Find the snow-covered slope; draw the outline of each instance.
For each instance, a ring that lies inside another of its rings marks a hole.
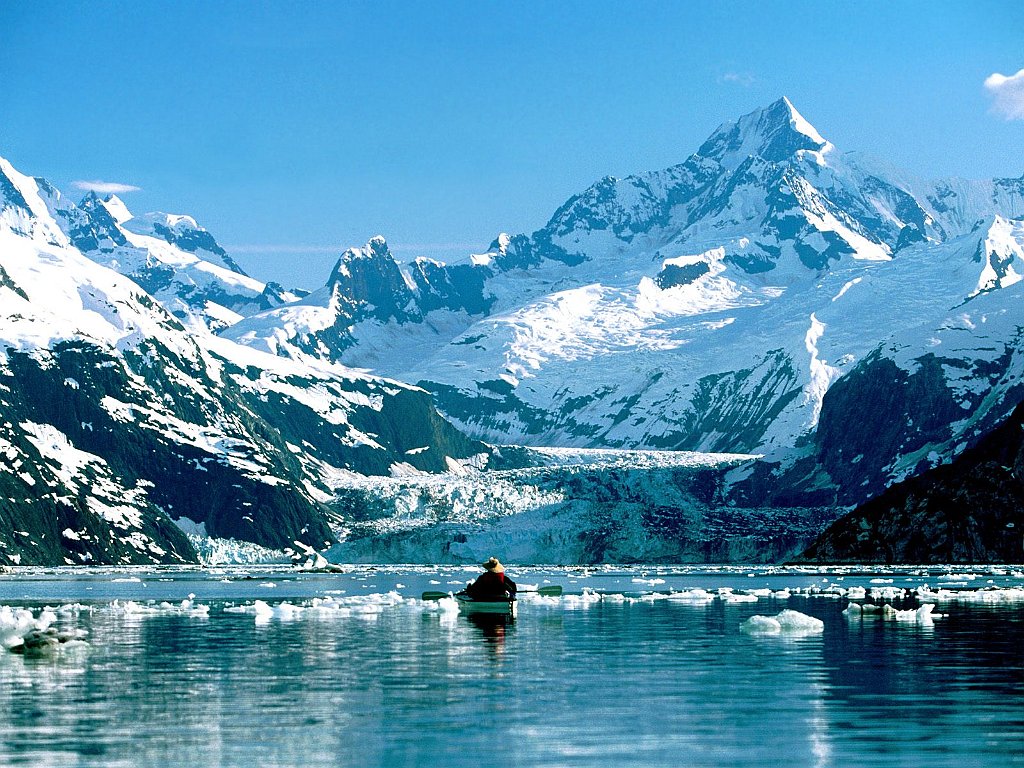
[[[153,212],[134,217],[122,200],[112,195],[102,199],[91,191],[76,206],[44,179],[34,179],[40,197],[50,215],[42,217],[56,223],[69,243],[91,259],[131,278],[187,326],[217,330],[233,324],[247,315],[299,299],[298,293],[286,291],[274,283],[265,283],[248,276],[205,229],[188,216]]]
[[[186,327],[133,281],[83,255],[72,243],[92,224],[93,239],[121,257],[140,251],[118,243],[117,231],[58,198],[52,186],[23,175],[0,160],[0,457],[0,563],[171,562],[192,560],[196,553],[172,520],[184,518],[204,525],[209,535],[242,539],[280,549],[299,541],[319,548],[333,540],[333,492],[346,476],[446,470],[484,450],[439,418],[424,391],[327,364],[308,365],[261,353],[213,336],[203,326]],[[157,252],[156,242],[145,245],[148,253]]]
[[[1003,419],[1016,404],[1010,383],[1018,373],[1020,279],[1024,241],[1024,179],[922,182],[874,161],[841,153],[784,99],[718,128],[693,156],[678,166],[622,179],[606,178],[567,201],[538,233],[497,238],[488,251],[447,267],[425,260],[398,266],[380,237],[343,255],[327,286],[302,303],[254,315],[224,332],[231,338],[280,355],[338,360],[421,385],[434,393],[443,412],[471,434],[496,443],[724,451],[764,454],[806,493],[826,492],[849,503],[928,464],[947,460],[959,445]],[[886,362],[927,390],[901,411],[886,450],[840,450],[842,427],[859,397],[867,409],[871,398],[855,392],[865,370]],[[938,402],[950,404],[929,422],[920,414]],[[842,468],[859,456],[856,474]]]

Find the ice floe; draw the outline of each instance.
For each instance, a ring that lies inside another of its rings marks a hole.
[[[852,619],[863,618],[865,614],[902,623],[911,623],[923,625],[931,625],[935,619],[944,618],[943,614],[933,613],[936,604],[926,603],[915,609],[897,609],[887,603],[880,606],[875,604],[860,604],[851,602],[843,612],[847,618]]]
[[[106,606],[100,606],[96,610],[109,612],[115,615],[129,617],[148,616],[160,614],[192,616],[193,617],[209,617],[210,605],[196,603],[192,594],[189,598],[176,603],[166,601],[141,603],[133,600],[114,600]]]
[[[821,633],[824,629],[824,621],[791,609],[786,609],[774,616],[756,615],[749,618],[740,625],[741,630],[751,634],[774,634],[805,635]]]
[[[224,613],[237,613],[253,615],[258,624],[274,620],[289,621],[304,615],[323,618],[357,616],[373,618],[387,608],[399,605],[433,605],[447,602],[455,603],[454,599],[448,598],[444,600],[432,602],[403,597],[396,590],[386,593],[346,596],[329,595],[322,598],[314,598],[306,604],[294,604],[286,601],[273,605],[261,600],[256,600],[252,603],[238,606],[228,606],[224,608]],[[445,606],[437,608],[424,608],[428,611],[444,610]]]
[[[54,625],[57,620],[57,614],[47,608],[42,609],[37,616],[29,609],[0,606],[0,643],[5,649],[17,653],[40,653],[53,650],[64,644],[81,639],[85,634],[80,631],[60,631]]]

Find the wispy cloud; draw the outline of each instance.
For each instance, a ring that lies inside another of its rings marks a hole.
[[[240,244],[230,245],[224,244],[225,248],[234,254],[317,254],[332,253],[339,254],[348,247],[340,244],[332,246],[318,245],[286,244]],[[471,252],[482,250],[480,243],[462,243],[458,242],[440,243],[398,243],[389,241],[388,245],[391,252],[402,253]]]
[[[990,75],[984,82],[984,87],[994,98],[992,110],[1008,120],[1024,120],[1024,68],[1015,74],[1008,76],[997,73]]]
[[[737,85],[744,87],[748,87],[752,85],[756,82],[756,78],[749,72],[726,72],[718,78],[719,82]]]
[[[91,191],[101,194],[122,194],[130,192],[141,191],[141,187],[127,184],[97,180],[78,180],[72,182],[72,186],[77,189],[85,191]]]
[[[392,251],[399,252],[431,252],[454,251],[467,252],[486,250],[486,243],[482,247],[481,242],[470,243],[450,242],[448,243],[389,243],[389,247]]]
[[[282,244],[238,244],[230,245],[224,244],[225,248],[235,254],[311,254],[340,253],[342,249],[337,246]]]

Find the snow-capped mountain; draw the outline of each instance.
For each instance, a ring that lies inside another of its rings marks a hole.
[[[424,258],[400,265],[381,236],[343,253],[324,287],[305,296],[249,277],[192,217],[163,214],[132,215],[120,199],[88,196],[76,206],[43,180],[23,176],[0,160],[0,399],[3,405],[0,513],[12,534],[0,534],[0,557],[46,562],[175,560],[194,556],[170,519],[201,522],[209,533],[279,546],[318,546],[345,532],[338,556],[357,559],[479,559],[500,543],[522,561],[781,559],[797,554],[838,514],[914,477],[959,461],[998,429],[1024,397],[1020,302],[1024,291],[1024,179],[924,181],[833,147],[785,98],[720,127],[682,165],[621,179],[605,178],[569,200],[533,235],[499,235],[487,250],[448,265]]]
[[[217,330],[235,323],[246,315],[265,310],[298,299],[302,293],[287,291],[275,283],[264,283],[247,275],[216,241],[214,237],[191,217],[157,212],[134,216],[115,194],[102,199],[91,191],[77,205],[68,200],[45,179],[36,179],[40,196],[53,219],[73,246],[91,259],[131,278],[187,326]]]
[[[806,498],[852,504],[927,466],[943,462],[1009,414],[1017,400],[1012,383],[1021,373],[1019,313],[1024,235],[1024,179],[921,181],[833,147],[785,98],[722,126],[682,165],[621,179],[606,178],[569,200],[533,235],[499,236],[488,251],[449,266],[424,259],[398,265],[381,237],[342,255],[327,286],[299,303],[253,315],[223,332],[230,338],[279,355],[335,360],[421,385],[433,392],[442,411],[473,436],[499,443],[766,453],[765,469],[737,472],[735,493],[792,502],[795,488]],[[882,381],[896,384],[894,412],[871,409]]]
[[[89,198],[80,206],[69,205],[50,184],[25,176],[0,159],[0,456],[0,563],[181,562],[195,559],[193,547],[173,520],[199,525],[210,535],[240,539],[279,549],[298,543],[321,548],[335,539],[338,511],[330,506],[336,486],[348,476],[452,469],[483,450],[436,415],[427,392],[332,365],[308,365],[261,353],[216,337],[200,326],[187,327],[134,281],[93,260],[103,251],[121,264],[129,257],[158,268],[154,254],[188,269],[238,273],[204,260],[183,261],[181,246],[132,231],[137,228],[196,244],[196,253],[218,255],[190,223],[164,234],[158,217],[134,224],[118,201]],[[88,245],[88,258],[75,244]]]

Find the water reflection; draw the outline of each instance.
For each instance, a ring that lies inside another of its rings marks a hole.
[[[503,653],[505,648],[506,636],[512,632],[515,622],[515,617],[510,614],[486,613],[470,613],[465,616],[466,620],[479,632],[479,636],[483,640],[484,646],[491,654],[492,658],[500,657]]]
[[[992,768],[1010,765],[1024,753],[1024,606],[951,605],[932,627],[842,615],[843,601],[794,597],[747,604],[711,601],[521,601],[519,616],[450,613],[414,600],[375,609],[281,615],[259,623],[253,614],[225,612],[231,601],[211,601],[209,614],[116,612],[107,605],[61,615],[62,627],[86,629],[89,644],[38,659],[0,653],[0,765],[335,766],[477,766],[488,761],[513,766],[708,766],[738,768],[833,766],[922,768],[938,765]],[[738,628],[752,614],[776,614],[787,607],[823,620],[823,633],[800,637],[747,635]],[[356,592],[362,582],[335,580],[327,588]],[[267,599],[267,589],[252,582],[246,600]],[[224,589],[189,581],[188,591]]]

